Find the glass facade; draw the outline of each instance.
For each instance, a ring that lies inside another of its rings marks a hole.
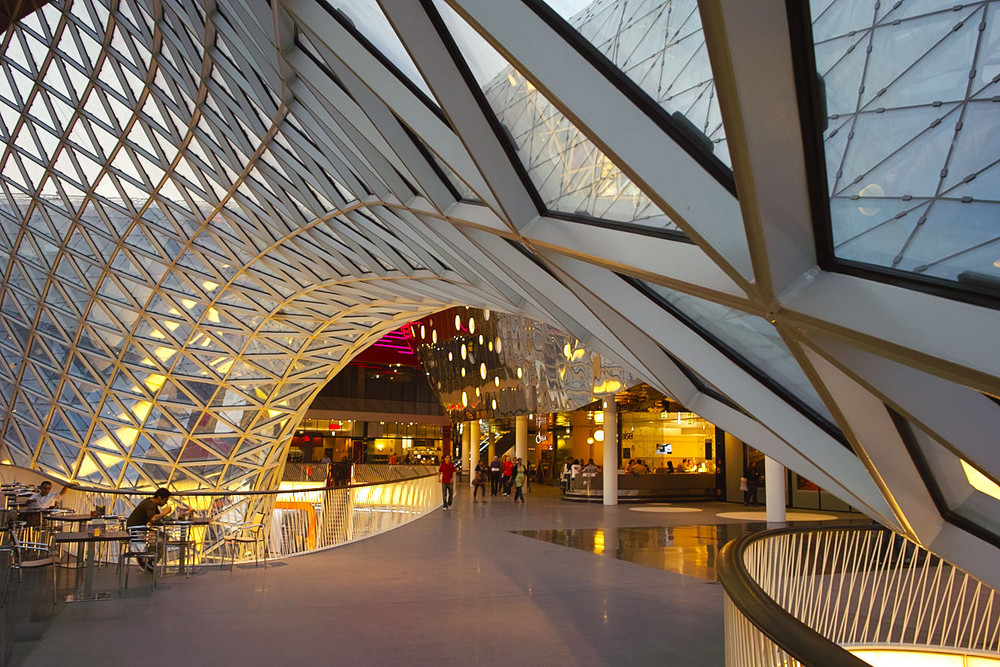
[[[993,2],[951,3],[945,2],[881,3],[847,0],[814,0],[811,5],[817,69],[825,87],[827,128],[823,134],[832,223],[833,246],[835,257],[961,283],[966,272],[1000,279],[1000,223],[996,194],[1000,188],[1000,113],[996,111],[997,59],[1000,54],[999,8]]]
[[[676,225],[660,210],[608,158],[526,79],[449,7],[440,0],[435,3],[493,111],[497,116],[546,208],[556,212],[677,231]]]

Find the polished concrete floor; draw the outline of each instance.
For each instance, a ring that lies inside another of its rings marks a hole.
[[[437,511],[389,533],[329,551],[281,561],[265,567],[242,566],[233,571],[205,568],[192,577],[170,576],[152,593],[143,574],[134,570],[128,591],[112,600],[58,605],[48,619],[38,601],[52,590],[37,582],[19,591],[21,606],[8,604],[8,622],[7,665],[273,665],[277,664],[592,665],[618,664],[723,665],[722,588],[715,582],[714,557],[722,544],[743,531],[764,527],[716,518],[715,513],[736,507],[721,503],[691,504],[702,512],[659,513],[560,501],[556,489],[536,487],[525,504],[512,505],[506,497],[475,505],[462,489],[452,511]],[[102,573],[108,588],[114,588],[113,567]],[[39,620],[9,618],[26,610]]]

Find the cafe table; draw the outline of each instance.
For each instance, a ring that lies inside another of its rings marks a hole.
[[[53,512],[48,515],[48,520],[53,521],[84,523],[98,519],[104,519],[104,517],[98,517],[88,513],[63,513]]]
[[[129,533],[125,531],[110,531],[102,532],[95,536],[91,530],[81,532],[64,532],[54,534],[54,541],[58,544],[86,544],[85,568],[83,592],[67,596],[66,602],[73,602],[108,599],[112,595],[107,592],[93,592],[93,578],[95,566],[96,544],[101,543],[110,543],[114,542],[123,543],[129,541]]]

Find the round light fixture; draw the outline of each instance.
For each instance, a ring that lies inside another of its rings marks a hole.
[[[461,331],[461,319],[459,315],[455,315],[455,327],[457,331]]]
[[[481,363],[480,368],[480,375],[483,380],[485,380],[487,376],[487,370],[486,365],[485,363]]]
[[[489,309],[485,309],[483,312],[484,320],[488,321],[490,319],[491,313]]]
[[[449,352],[448,355],[448,362],[453,361],[453,357],[452,352]]]
[[[463,407],[468,407],[468,398],[467,394],[464,390],[462,393],[462,403]]]
[[[604,442],[605,436],[603,429],[599,429],[594,432],[593,437],[595,441],[600,442]]]
[[[432,343],[435,344],[436,344],[437,340],[437,337],[436,330],[432,330]]]
[[[500,383],[500,380],[498,376],[495,376],[494,382],[495,386],[499,387]]]
[[[420,330],[420,334],[422,339],[426,339],[426,330],[424,325],[421,325]]]
[[[464,377],[466,376],[466,370],[463,366],[463,368],[461,368],[461,376]]]
[[[471,333],[475,333],[475,322],[473,318],[469,318],[469,332]]]
[[[496,399],[493,399],[492,402],[492,409],[495,410],[497,409],[497,403]]]
[[[523,372],[521,368],[519,367],[517,370],[517,376],[520,380],[523,376]]]
[[[502,352],[502,346],[501,339],[497,336],[495,343],[496,349],[498,353]]]
[[[467,357],[467,350],[465,345],[463,344],[460,349],[460,356],[464,361]]]

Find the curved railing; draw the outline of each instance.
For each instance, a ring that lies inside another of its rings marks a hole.
[[[436,468],[431,466],[373,466],[357,466],[355,482],[335,488],[305,483],[304,487],[291,490],[233,492],[219,491],[182,491],[172,493],[171,501],[192,510],[196,516],[211,519],[210,525],[192,527],[190,539],[195,543],[195,561],[208,564],[228,562],[232,554],[226,550],[233,542],[228,540],[245,524],[265,524],[265,529],[255,543],[242,545],[235,562],[253,560],[267,552],[268,558],[293,556],[329,548],[355,541],[398,527],[438,507],[441,503],[440,487],[436,479]],[[138,503],[151,495],[151,491],[115,490],[71,486],[69,492],[61,498],[63,508],[85,513],[102,506],[106,514],[127,517]],[[27,472],[17,470],[13,476],[24,476]]]
[[[878,663],[880,659],[905,657],[910,665],[920,653],[934,653],[939,661],[947,657],[955,661],[932,663],[952,665],[994,665],[1000,662],[1000,593],[902,536],[880,527],[831,526],[815,529],[788,528],[749,534],[728,543],[719,554],[719,576],[725,590],[726,667],[824,666],[857,667]]]

